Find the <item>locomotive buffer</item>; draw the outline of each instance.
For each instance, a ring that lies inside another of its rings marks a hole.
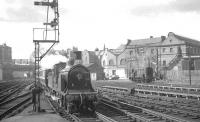
[[[46,0],[48,1],[44,1],[40,2],[36,1],[35,0],[34,5],[39,6],[45,6],[47,7],[47,11],[46,15],[47,15],[46,21],[47,22],[43,23],[45,27],[43,28],[33,28],[33,41],[35,44],[35,80],[35,88],[36,88],[40,87],[38,86],[40,81],[39,77],[40,63],[40,62],[44,56],[48,53],[55,44],[59,42],[59,17],[58,4],[58,0]],[[40,54],[40,43],[50,43],[52,44],[47,50],[44,54]],[[40,110],[40,95],[38,92],[37,97],[35,105],[36,103],[36,111],[39,112]],[[54,15],[53,20],[49,22],[49,9],[53,9]]]

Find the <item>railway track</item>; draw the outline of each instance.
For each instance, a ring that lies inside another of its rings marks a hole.
[[[60,107],[58,103],[50,98],[51,97],[46,97],[47,100],[55,112],[62,117],[71,122],[78,122],[76,117],[68,113],[64,108]]]
[[[93,121],[100,122],[144,122],[190,122],[188,121],[183,119],[168,115],[158,112],[157,112],[147,109],[140,107],[132,106],[134,105],[130,104],[124,102],[105,100],[105,99],[101,101],[99,105],[97,106],[97,110],[95,114],[96,115],[83,115],[77,114],[79,115],[69,114],[64,108],[60,107],[59,107],[58,103],[50,99],[49,100],[49,101],[54,109],[54,111],[67,120],[73,122],[95,122]]]
[[[187,102],[178,101],[174,100],[166,101],[159,99],[155,99],[139,97],[137,99],[133,100],[134,98],[127,100],[128,101],[133,104],[141,107],[145,107],[145,108],[153,110],[159,112],[167,114],[172,116],[176,116],[190,121],[196,121],[196,122],[200,121],[200,116],[199,112],[200,112],[199,108],[199,104],[196,103],[191,101],[186,103]]]
[[[0,83],[0,92],[4,91],[8,88],[16,84],[16,82],[10,81],[6,82]]]
[[[121,101],[122,103],[131,105],[135,107],[140,107],[138,108],[143,109],[143,111],[148,111],[146,113],[147,113],[151,111],[158,112],[156,114],[160,116],[163,116],[163,118],[167,119],[168,116],[169,120],[172,119],[173,121],[177,121],[178,119],[182,120],[177,122],[180,122],[185,121],[192,122],[196,122],[200,121],[199,118],[200,118],[199,113],[199,109],[196,109],[195,111],[194,107],[190,107],[190,109],[189,111],[189,107],[184,107],[184,104],[182,107],[181,103],[175,103],[172,101],[168,102],[160,100],[162,99],[153,100],[145,98],[139,97],[129,96],[125,96],[125,95],[121,97],[112,94],[108,96],[113,100],[117,100],[115,101],[117,102]],[[105,94],[108,95],[108,93]],[[160,115],[158,114],[159,112],[160,114]],[[151,110],[149,111],[146,110]],[[180,107],[182,108],[179,108]],[[188,109],[185,109],[186,108]]]
[[[0,94],[0,103],[1,103],[6,100],[11,99],[14,97],[16,97],[19,93],[23,91],[25,87],[32,84],[32,81],[17,81],[13,82],[9,81],[12,82],[7,84],[8,85],[4,84],[6,86],[10,85],[8,86],[10,87],[3,88],[5,89],[1,91]]]
[[[69,114],[67,110],[66,110],[62,107],[59,106],[57,102],[52,100],[51,98],[47,98],[47,99],[54,110],[54,111],[62,117],[71,122],[116,122],[116,121],[98,112],[94,112],[96,113],[92,115],[91,114],[87,115],[73,114]]]
[[[0,120],[4,119],[5,118],[9,117],[15,114],[19,111],[23,110],[26,106],[30,105],[32,101],[31,102],[32,96],[30,92],[26,92],[28,93],[25,93],[14,98],[3,102],[1,103],[0,104]]]
[[[16,114],[22,110],[29,105],[30,105],[32,101],[31,102],[32,95],[29,89],[25,90],[24,90],[27,86],[32,84],[32,80],[28,79],[17,79],[19,80],[5,82],[1,83],[1,88],[5,88],[4,89],[0,91],[0,120],[4,119],[5,118],[9,117]]]
[[[103,100],[104,104],[105,104],[111,108],[117,110],[118,112],[117,114],[113,114],[110,110],[109,113],[109,115],[114,117],[116,121],[130,122],[131,121],[136,122],[140,121],[138,122],[190,122],[179,118],[178,118],[164,114],[157,112],[146,109],[140,107],[136,107],[130,104],[125,103],[121,102],[116,102],[121,106],[119,107],[115,106],[113,103],[113,101]],[[101,108],[104,112],[105,110]],[[122,115],[124,116],[121,116]]]
[[[11,99],[13,98],[11,97],[14,97],[22,91],[28,84],[27,83],[23,83],[23,84],[16,85],[16,86],[9,89],[10,90],[6,92],[6,91],[2,94],[0,96],[0,103],[6,100]]]

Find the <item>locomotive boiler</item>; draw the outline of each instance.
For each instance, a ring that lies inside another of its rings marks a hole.
[[[48,69],[48,73],[44,73],[47,75],[45,81],[47,82],[46,84],[50,90],[52,95],[56,97],[58,102],[59,102],[60,106],[65,107],[69,113],[74,113],[93,112],[95,111],[95,107],[97,103],[97,93],[93,88],[91,83],[90,74],[89,70],[84,66],[80,64],[75,65],[71,66],[66,66],[66,63],[59,63],[53,66],[55,67],[50,71]]]

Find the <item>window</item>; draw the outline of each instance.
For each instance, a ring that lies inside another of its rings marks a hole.
[[[189,59],[185,59],[187,60],[183,60],[182,63],[182,70],[189,70],[189,69],[191,70],[195,70],[195,68],[199,67],[197,65],[197,61],[195,65],[195,60],[193,59],[192,58],[190,62]],[[196,64],[196,67],[195,66]]]
[[[121,59],[120,61],[120,65],[125,65],[126,62],[125,59]]]
[[[112,70],[112,75],[116,75],[116,70]]]
[[[189,60],[184,59],[182,62],[182,70],[189,70]]]
[[[166,66],[166,62],[167,61],[163,60],[163,66]]]
[[[172,40],[172,39],[169,40],[171,44]]]
[[[195,50],[194,54],[197,54],[198,53],[198,49],[196,48],[194,48]]]
[[[164,53],[166,49],[164,47],[163,49],[163,53]]]
[[[192,50],[192,54],[195,54],[195,48],[193,46]]]
[[[139,48],[139,52],[142,53],[144,53],[144,48]]]
[[[133,51],[131,49],[130,54],[131,55],[133,55]]]
[[[109,61],[109,65],[112,66],[114,65],[114,62],[111,58]]]
[[[103,62],[103,66],[105,66],[105,59]]]
[[[151,54],[155,53],[154,52],[154,49],[151,49]]]
[[[173,48],[170,48],[170,52],[173,52]]]
[[[190,70],[195,70],[195,68],[194,59],[191,59],[190,62]]]

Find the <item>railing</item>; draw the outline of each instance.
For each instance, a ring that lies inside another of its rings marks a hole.
[[[169,64],[165,67],[167,70],[171,70],[176,64],[178,64],[182,57],[182,55],[178,54],[168,63]]]

